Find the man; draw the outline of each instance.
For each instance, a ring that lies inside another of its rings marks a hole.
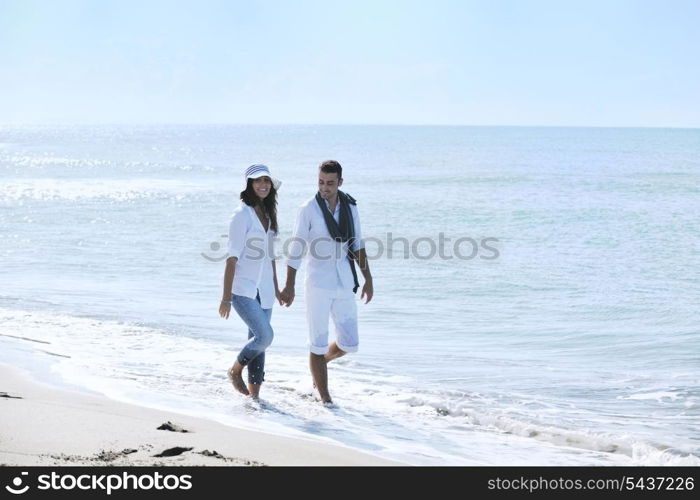
[[[327,160],[319,166],[317,195],[303,204],[299,211],[295,225],[293,242],[289,250],[286,285],[280,296],[282,303],[288,306],[294,301],[296,273],[307,245],[309,249],[307,261],[305,287],[310,353],[310,368],[314,383],[324,403],[333,403],[328,388],[327,363],[348,353],[357,351],[359,345],[355,293],[359,287],[355,266],[356,262],[364,278],[361,297],[369,303],[373,296],[373,282],[361,237],[360,221],[355,199],[338,189],[343,184],[342,167],[337,161]],[[329,345],[328,340],[329,315],[333,318],[336,330],[336,341]]]

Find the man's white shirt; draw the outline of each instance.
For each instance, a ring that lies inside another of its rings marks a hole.
[[[296,270],[300,267],[304,251],[307,250],[306,265],[306,287],[334,290],[340,288],[348,290],[352,293],[354,282],[347,254],[348,242],[338,242],[334,241],[328,230],[324,216],[315,198],[313,197],[301,206],[298,212],[293,234],[293,238],[288,251],[288,265]],[[354,231],[353,252],[363,248],[360,220],[357,206],[350,204],[350,208],[353,219]],[[338,200],[333,215],[334,219],[339,223],[340,203]]]

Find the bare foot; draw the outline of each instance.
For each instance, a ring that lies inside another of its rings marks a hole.
[[[323,355],[318,355],[310,352],[309,363],[312,379],[315,383],[316,390],[318,391],[320,397],[323,402],[329,402],[332,400],[328,390],[328,386],[327,363]]]
[[[245,395],[249,395],[249,392],[244,382],[241,374],[242,370],[242,366],[236,361],[232,367],[228,370],[227,374],[234,388],[239,392]]]
[[[248,383],[248,388],[250,395],[252,399],[257,400],[259,399],[259,394],[261,386],[260,384],[256,384]]]

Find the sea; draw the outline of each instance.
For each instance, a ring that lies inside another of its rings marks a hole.
[[[1,125],[0,130],[0,361],[29,369],[39,380],[136,404],[208,418],[231,426],[336,444],[412,465],[532,465],[551,466],[700,465],[700,129],[400,126],[90,125]],[[316,193],[318,165],[328,158],[343,165],[343,190],[357,199],[376,294],[368,304],[357,295],[361,350],[329,364],[329,382],[335,405],[325,407],[315,395],[309,373],[303,274],[298,279],[296,300],[289,308],[275,305],[271,318],[276,337],[267,352],[266,380],[257,403],[234,392],[225,374],[247,337],[245,324],[233,313],[227,321],[218,315],[230,215],[238,204],[246,166],[264,162],[283,183],[279,193],[277,246],[280,281],[285,282],[285,257],[298,207]]]

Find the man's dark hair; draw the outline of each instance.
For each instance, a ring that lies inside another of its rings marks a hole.
[[[338,173],[338,179],[342,179],[342,167],[338,161],[332,160],[327,160],[322,162],[319,168],[321,172],[328,173]]]

